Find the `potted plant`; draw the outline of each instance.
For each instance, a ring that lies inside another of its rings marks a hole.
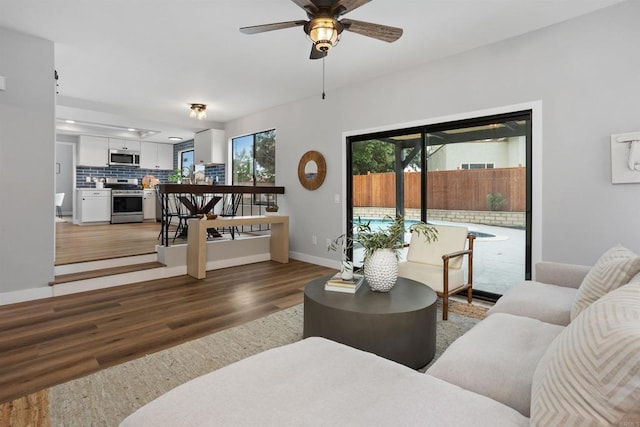
[[[364,248],[364,276],[373,291],[388,292],[395,284],[398,273],[398,260],[400,251],[404,246],[404,232],[416,232],[424,235],[428,242],[437,240],[437,229],[423,222],[415,223],[405,230],[404,217],[398,215],[394,218],[385,215],[384,219],[392,221],[387,229],[372,229],[370,221],[362,222],[359,217],[354,226],[354,232],[352,237],[342,235],[333,240],[329,248],[336,251],[338,247],[342,247],[343,257],[343,274],[350,266],[353,270],[353,265],[347,256],[348,250],[358,244]]]
[[[175,182],[179,184],[180,184],[182,179],[183,179],[183,170],[179,168],[175,170],[173,174],[169,175],[167,179],[168,179],[169,182]]]

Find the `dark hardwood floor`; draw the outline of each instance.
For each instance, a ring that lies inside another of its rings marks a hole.
[[[304,285],[313,278],[334,273],[335,270],[294,260],[287,264],[265,262],[207,272],[207,279],[199,280],[186,276],[151,281],[88,292],[9,305],[0,307],[0,404],[45,388],[227,328],[244,323],[302,302]]]

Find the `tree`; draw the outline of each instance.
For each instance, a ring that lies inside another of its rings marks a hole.
[[[353,175],[365,175],[370,172],[372,173],[391,172],[395,170],[395,146],[391,143],[387,143],[377,140],[363,141],[355,142],[352,147],[352,161]]]
[[[234,176],[233,183],[238,184],[253,182],[253,178],[252,167],[253,159],[251,154],[247,149],[242,149],[241,151],[234,153],[233,162],[233,172]]]
[[[275,152],[276,148],[275,143],[275,130],[265,131],[255,135],[255,157],[256,165],[255,167],[256,183],[275,183]]]

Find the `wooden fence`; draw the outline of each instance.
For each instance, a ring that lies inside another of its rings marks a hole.
[[[522,167],[508,168],[438,171],[427,172],[427,208],[432,209],[459,210],[468,210],[481,211],[490,210],[487,201],[487,194],[491,193],[495,194],[500,193],[506,201],[501,211],[524,212],[526,207],[526,168]],[[353,177],[354,201],[354,207],[394,207],[396,203],[395,198],[395,172],[375,173],[364,175],[357,175]],[[405,194],[405,208],[420,208],[420,172],[405,172],[404,176]]]

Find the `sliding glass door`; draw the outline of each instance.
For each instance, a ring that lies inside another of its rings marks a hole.
[[[371,138],[350,141],[348,154],[349,160],[348,185],[350,202],[348,217],[351,221],[346,229],[351,230],[356,222],[368,222],[373,229],[387,229],[391,219],[398,215],[403,215],[408,226],[411,222],[422,220],[423,181],[421,180],[423,133],[403,130],[386,134],[379,134]],[[363,251],[356,247],[353,255],[354,265],[362,265]],[[409,236],[405,236],[408,243]]]
[[[408,221],[421,220],[434,224],[464,225],[476,236],[474,255],[474,292],[476,296],[495,299],[514,284],[531,276],[531,111],[430,125],[422,127],[351,137],[347,141],[348,176],[347,197],[349,201],[347,216],[354,222],[363,217],[381,227],[385,226],[384,215],[402,214]],[[357,252],[353,261],[358,262]]]

